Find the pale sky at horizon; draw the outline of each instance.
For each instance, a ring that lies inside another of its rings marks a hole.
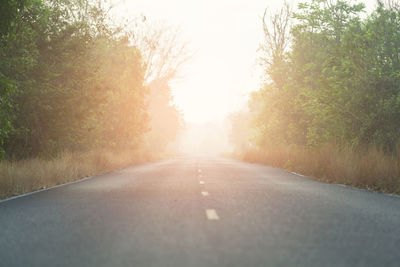
[[[261,81],[259,68],[256,63],[257,49],[262,39],[262,29],[261,18],[266,7],[272,10],[281,7],[283,1],[248,0],[204,0],[200,1],[178,0],[114,0],[120,3],[116,8],[121,15],[127,17],[138,16],[142,14],[152,21],[164,20],[170,25],[181,27],[182,33],[182,38],[188,41],[191,50],[195,52],[195,56],[186,66],[184,71],[185,75],[183,79],[171,84],[176,104],[183,112],[185,120],[189,122],[202,123],[210,121],[221,121],[230,113],[236,111],[245,106],[250,92],[258,89]],[[374,5],[375,0],[362,1],[370,8]],[[297,0],[287,2],[298,2]]]

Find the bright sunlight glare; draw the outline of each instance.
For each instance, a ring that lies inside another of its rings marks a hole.
[[[182,74],[183,78],[172,84],[172,88],[176,104],[183,113],[185,121],[190,122],[202,123],[210,121],[219,121],[223,119],[230,113],[236,111],[245,106],[250,92],[258,89],[260,85],[260,69],[257,64],[257,50],[263,37],[262,25],[261,21],[264,10],[268,8],[271,12],[281,7],[283,1],[254,0],[250,1],[242,0],[207,0],[199,1],[177,0],[113,0],[116,12],[123,17],[132,17],[144,15],[151,20],[164,21],[169,24],[177,26],[182,29],[183,38],[189,42],[190,49],[194,52],[192,60],[185,66]],[[286,2],[296,5],[299,0],[290,0]],[[373,0],[364,1],[368,6],[372,6]]]
[[[118,3],[115,8],[125,17],[143,15],[152,20],[161,20],[181,28],[183,37],[189,42],[190,48],[193,52],[193,57],[184,68],[182,75],[184,77],[171,84],[176,104],[183,113],[185,121],[199,123],[222,120],[230,113],[245,105],[249,92],[259,87],[259,78],[256,61],[258,46],[262,39],[261,18],[266,7],[275,8],[280,6],[280,2],[260,0],[252,1],[239,0],[235,1],[229,0],[215,1],[211,0],[197,1],[175,0],[168,1],[158,0],[114,0]]]

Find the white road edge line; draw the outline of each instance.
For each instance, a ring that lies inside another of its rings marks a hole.
[[[301,176],[302,177],[307,177],[305,175],[299,174],[295,172],[289,172],[295,175]]]
[[[207,191],[203,191],[200,193],[204,196],[209,196],[209,193]]]
[[[206,215],[208,220],[219,220],[219,217],[216,211],[217,210],[211,209],[206,209]]]
[[[68,185],[77,183],[82,182],[89,179],[93,178],[97,175],[93,176],[90,176],[86,177],[73,181],[66,183],[61,184],[45,188],[33,191],[19,195],[14,196],[1,200],[0,199],[0,203],[1,203],[19,198],[20,198],[34,194],[49,190]],[[99,175],[101,175],[100,173]]]

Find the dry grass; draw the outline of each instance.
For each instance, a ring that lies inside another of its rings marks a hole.
[[[381,150],[375,148],[371,148],[361,151],[355,151],[349,148],[340,150],[331,144],[318,149],[313,149],[290,147],[272,148],[265,151],[248,151],[242,155],[242,159],[252,162],[257,162],[294,171],[317,179],[329,182],[345,184],[385,192],[396,193],[400,193],[400,155],[392,156],[385,155]]]
[[[152,160],[147,152],[136,151],[120,151],[116,152],[110,151],[90,151],[92,152],[78,153],[64,152],[58,158],[44,160],[37,158],[18,161],[0,161],[0,199],[60,184],[73,181],[85,177],[125,167],[129,165],[140,163],[146,161]]]

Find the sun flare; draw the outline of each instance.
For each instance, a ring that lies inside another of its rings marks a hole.
[[[147,19],[161,20],[176,25],[182,29],[183,39],[187,40],[193,52],[193,57],[185,66],[181,73],[182,78],[173,82],[172,87],[175,103],[183,113],[185,121],[200,123],[223,120],[228,114],[245,106],[249,92],[257,89],[259,80],[256,61],[257,55],[257,48],[262,38],[262,33],[258,27],[266,2],[261,0],[253,1],[250,6],[246,1],[214,1],[208,0],[199,2],[178,0],[169,1],[155,0],[140,0],[138,1],[119,1],[115,8],[117,14],[122,17],[138,15],[145,15]]]

